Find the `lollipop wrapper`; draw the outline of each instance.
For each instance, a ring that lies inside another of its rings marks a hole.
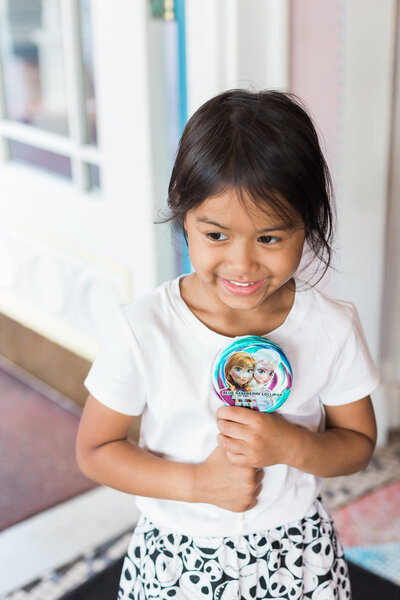
[[[219,352],[212,365],[212,382],[215,393],[225,405],[240,406],[264,412],[271,412],[279,408],[289,396],[292,384],[292,371],[289,361],[281,348],[269,339],[259,336],[244,336],[236,339]]]

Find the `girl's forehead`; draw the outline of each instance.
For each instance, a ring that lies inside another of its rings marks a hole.
[[[227,209],[244,213],[249,218],[259,217],[261,215],[266,215],[274,217],[272,209],[268,211],[267,201],[261,205],[261,202],[257,203],[248,196],[247,195],[239,194],[233,190],[227,190],[219,194],[206,198],[196,207],[193,210],[196,214],[211,213],[223,216],[227,213]]]
[[[228,229],[251,228],[261,232],[267,229],[276,230],[285,230],[293,228],[293,221],[298,219],[291,219],[289,223],[275,210],[269,205],[268,201],[257,201],[243,194],[239,195],[233,190],[228,190],[220,194],[205,199],[199,205],[188,212],[188,216],[192,217],[196,222],[200,222],[217,225],[224,229]]]

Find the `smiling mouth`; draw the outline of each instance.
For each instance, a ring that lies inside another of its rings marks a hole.
[[[259,290],[263,285],[265,283],[266,279],[256,281],[246,282],[241,282],[233,280],[229,280],[222,277],[219,277],[225,289],[230,293],[243,296],[252,294]]]
[[[229,280],[230,283],[238,286],[246,286],[255,285],[253,284],[257,282],[254,282],[242,283]]]

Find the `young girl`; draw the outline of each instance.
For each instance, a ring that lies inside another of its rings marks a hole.
[[[319,600],[351,598],[347,567],[332,521],[319,496],[321,478],[353,473],[367,466],[375,445],[376,430],[370,396],[379,379],[367,347],[357,312],[351,303],[334,300],[295,278],[303,253],[313,254],[328,268],[332,230],[329,174],[311,120],[296,98],[273,91],[254,93],[236,89],[221,94],[205,103],[191,118],[183,133],[169,188],[170,216],[184,231],[194,272],[166,283],[148,295],[120,308],[85,383],[90,393],[83,413],[77,441],[77,454],[81,470],[92,479],[136,496],[142,515],[131,540],[120,579],[119,599],[165,598],[194,599],[309,598]],[[221,406],[211,387],[211,365],[220,348],[242,335],[266,336],[282,348],[293,368],[293,387],[287,400],[277,412],[265,413],[232,406]],[[142,413],[140,444],[127,440],[132,420]]]

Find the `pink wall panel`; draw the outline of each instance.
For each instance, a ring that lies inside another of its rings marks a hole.
[[[339,175],[338,171],[340,150],[340,114],[343,65],[344,61],[341,55],[341,43],[343,39],[344,19],[344,2],[340,0],[291,0],[290,25],[290,73],[289,86],[290,90],[304,100],[316,124],[323,150],[329,166],[334,183],[338,180]],[[329,270],[317,287],[328,293],[332,293],[332,272]],[[307,269],[303,276],[307,277]]]
[[[337,0],[291,0],[291,37],[290,60],[290,90],[302,98],[306,103],[318,126],[326,156],[334,178],[336,173],[337,165],[339,120],[339,99],[341,84],[340,77],[341,69],[340,52],[341,32],[343,27],[344,15],[343,1]]]

